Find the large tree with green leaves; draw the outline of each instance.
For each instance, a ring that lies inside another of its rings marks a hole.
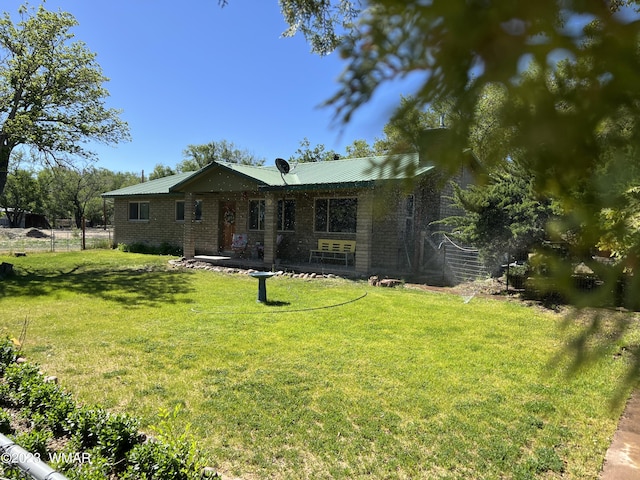
[[[94,167],[88,167],[81,170],[64,167],[55,167],[40,171],[39,180],[42,186],[47,192],[47,213],[54,218],[64,218],[73,217],[75,228],[81,228],[83,219],[86,215],[88,206],[100,199],[100,193],[105,192],[105,186],[110,180],[104,169],[98,169]]]
[[[96,60],[96,54],[89,51],[84,43],[73,40],[72,28],[78,24],[70,13],[47,11],[42,5],[34,11],[25,5],[18,11],[19,19],[15,23],[8,12],[0,20],[0,194],[4,189],[12,152],[18,145],[28,145],[41,153],[44,161],[50,164],[69,163],[74,156],[91,157],[91,152],[84,147],[83,143],[90,140],[114,143],[128,139],[128,127],[119,117],[119,112],[104,105],[109,92],[102,86],[107,80]]]
[[[213,161],[217,160],[248,165],[261,165],[265,163],[265,159],[257,156],[245,149],[239,148],[232,142],[223,139],[219,141],[213,141],[206,144],[192,145],[188,145],[183,152],[183,159],[177,166],[177,171],[182,172],[195,171],[205,166]]]
[[[329,161],[340,158],[339,154],[335,151],[331,149],[326,149],[325,145],[321,144],[312,147],[310,140],[306,137],[300,142],[300,147],[296,150],[295,154],[289,158],[289,162],[294,163],[294,164],[299,162],[303,163]]]
[[[44,193],[38,180],[36,172],[31,168],[21,168],[21,162],[17,161],[12,167],[7,179],[4,191],[0,195],[0,206],[3,210],[9,221],[10,227],[20,227],[26,213],[44,213],[42,209],[44,197]]]

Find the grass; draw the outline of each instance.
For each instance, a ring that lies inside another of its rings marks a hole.
[[[28,320],[25,353],[83,401],[138,416],[147,428],[158,421],[158,411],[180,406],[176,429],[191,428],[210,464],[226,474],[247,478],[514,478],[597,478],[623,406],[610,404],[627,363],[618,343],[587,370],[568,376],[568,360],[552,364],[551,359],[565,347],[570,330],[560,330],[561,318],[518,303],[476,298],[465,304],[460,296],[400,288],[386,289],[338,279],[309,280],[275,277],[267,281],[269,305],[256,303],[257,281],[249,276],[167,269],[168,258],[98,250],[0,259],[14,264],[17,275],[0,282],[2,325],[15,337]]]

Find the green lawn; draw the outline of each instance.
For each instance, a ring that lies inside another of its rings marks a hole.
[[[179,407],[177,431],[189,424],[209,464],[226,474],[246,478],[449,478],[454,479],[597,478],[623,405],[612,408],[610,402],[627,363],[620,342],[588,370],[567,378],[567,361],[552,367],[550,361],[566,345],[560,317],[516,302],[476,298],[467,303],[459,296],[403,288],[387,289],[339,279],[307,280],[275,277],[267,281],[269,305],[256,303],[257,281],[245,275],[169,269],[168,258],[98,250],[0,259],[14,264],[17,276],[0,281],[1,323],[16,338],[28,321],[24,351],[82,401],[138,416],[147,427],[157,422],[160,409]]]

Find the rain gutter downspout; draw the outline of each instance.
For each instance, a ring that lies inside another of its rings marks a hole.
[[[25,473],[35,480],[68,480],[67,477],[52,468],[40,459],[38,454],[32,454],[21,447],[4,435],[0,433],[0,457],[3,463],[7,463],[12,466],[16,466]]]

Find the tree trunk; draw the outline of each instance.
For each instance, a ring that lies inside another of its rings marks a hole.
[[[13,147],[9,144],[7,142],[5,135],[0,134],[0,196],[3,192],[6,184],[8,174],[9,160]]]
[[[25,212],[14,208],[11,212],[10,212],[5,209],[5,213],[10,223],[10,228],[18,228],[21,226],[23,215],[24,217]]]
[[[76,226],[76,228],[81,229],[82,227],[82,220],[84,216],[84,210],[81,203],[78,199],[77,197],[73,199],[74,211],[74,218]]]

